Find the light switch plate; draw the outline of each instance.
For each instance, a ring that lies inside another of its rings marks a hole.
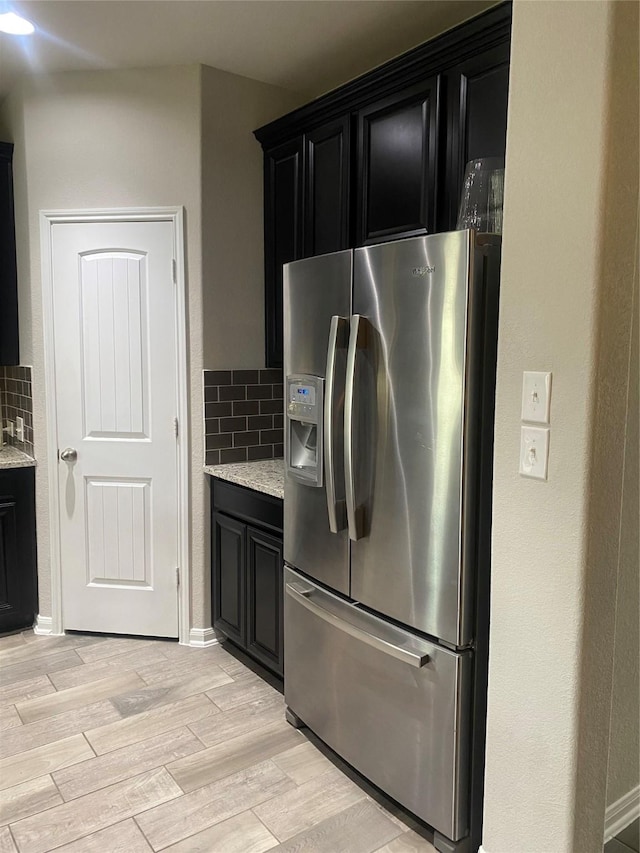
[[[551,372],[543,372],[525,371],[523,375],[522,406],[521,420],[528,422],[550,424]]]
[[[543,480],[547,480],[550,428],[521,426],[520,464],[519,473],[524,476]]]
[[[17,415],[15,423],[15,435],[16,439],[20,442],[24,442],[24,421],[22,417],[18,416]]]

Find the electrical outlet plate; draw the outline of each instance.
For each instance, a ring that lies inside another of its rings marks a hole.
[[[548,466],[549,440],[550,428],[521,426],[520,464],[519,473],[523,476],[536,479],[547,480]]]
[[[16,439],[21,442],[24,442],[24,421],[22,417],[18,416],[16,418],[15,435]]]
[[[551,372],[543,372],[525,371],[523,375],[522,406],[521,419],[526,422],[549,424],[550,420]]]

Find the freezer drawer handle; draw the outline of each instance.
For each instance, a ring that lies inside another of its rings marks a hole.
[[[364,507],[357,507],[356,499],[354,456],[355,452],[354,443],[354,403],[357,350],[365,346],[366,338],[366,327],[365,320],[358,313],[351,316],[350,327],[350,333],[347,357],[344,420],[345,449],[344,453],[346,506],[349,537],[353,542],[363,537]]]
[[[328,344],[325,376],[326,378],[324,416],[324,454],[327,507],[330,531],[335,534],[344,528],[346,523],[345,510],[345,502],[336,500],[336,481],[334,451],[334,410],[333,405],[335,390],[336,351],[339,343],[343,346],[346,339],[347,319],[334,314],[331,320]]]
[[[286,583],[287,594],[297,602],[328,623],[355,638],[375,648],[416,668],[422,668],[429,660],[429,655],[415,653],[388,642],[344,620],[317,604],[312,598],[313,589],[309,589],[298,583]]]

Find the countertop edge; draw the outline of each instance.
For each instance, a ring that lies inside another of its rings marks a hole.
[[[37,463],[34,457],[19,449],[9,445],[0,448],[0,470],[9,470],[23,468],[36,467]]]
[[[232,463],[212,465],[205,465],[203,470],[206,474],[227,482],[245,487],[257,492],[282,500],[284,496],[284,471],[282,458],[242,463]]]

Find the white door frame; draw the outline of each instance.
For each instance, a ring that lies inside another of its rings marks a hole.
[[[51,620],[43,619],[40,633],[64,634],[60,540],[59,467],[56,463],[58,450],[54,334],[52,247],[52,225],[62,223],[167,221],[173,224],[176,289],[177,406],[180,427],[178,438],[178,553],[180,569],[180,583],[178,589],[178,611],[179,643],[189,644],[190,615],[189,508],[189,431],[186,308],[186,288],[184,258],[184,207],[173,207],[67,210],[40,210],[44,343],[44,364],[46,409],[50,532]]]

